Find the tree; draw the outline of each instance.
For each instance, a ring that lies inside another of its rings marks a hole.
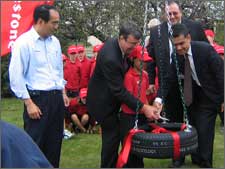
[[[144,30],[145,7],[146,1],[148,2],[147,18],[147,22],[153,18],[157,18],[162,21],[165,17],[164,10],[166,0],[129,0],[130,1],[121,0],[55,0],[55,6],[60,10],[61,20],[59,28],[56,34],[60,41],[61,42],[62,50],[65,54],[68,46],[72,43],[82,43],[87,46],[87,36],[93,35],[103,41],[110,37],[118,35],[118,29],[120,24],[128,20],[133,20],[139,25],[142,30]],[[204,28],[212,28],[216,33],[216,40],[220,45],[224,44],[224,1],[218,0],[205,1],[199,0],[180,0],[179,2],[183,11],[184,16],[201,22]],[[3,58],[1,62],[1,77],[2,81],[1,85],[2,91],[2,95],[10,93],[8,85],[8,66],[9,58]]]
[[[69,39],[75,43],[82,42],[86,42],[89,35],[93,35],[97,36],[100,40],[104,40],[110,37],[117,35],[119,25],[123,22],[128,20],[132,20],[138,24],[143,29],[144,22],[145,2],[148,1],[148,12],[147,21],[156,17],[163,21],[165,2],[167,1],[157,0],[132,0],[128,1],[120,0],[78,0],[74,1],[60,0],[56,0],[56,6],[60,9],[62,23],[61,21],[60,29],[58,35],[62,40]],[[203,24],[205,28],[215,28],[215,21],[219,21],[223,20],[224,16],[224,1],[208,1],[184,0],[179,2],[183,10],[184,16],[195,20],[199,20]]]

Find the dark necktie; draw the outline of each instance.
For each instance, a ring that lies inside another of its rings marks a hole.
[[[187,54],[186,53],[185,60],[185,70],[184,74],[185,72],[184,77],[184,95],[185,103],[187,106],[191,106],[190,105],[192,102],[192,80],[191,69],[189,59]]]

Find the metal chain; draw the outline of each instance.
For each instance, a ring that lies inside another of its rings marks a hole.
[[[178,58],[177,58],[175,46],[173,44],[173,49],[174,53],[172,55],[172,60],[174,61],[175,65],[177,78],[178,82],[179,88],[181,99],[183,110],[183,120],[188,126],[189,124],[189,123],[187,115],[187,109],[185,103],[184,97],[184,93],[182,85],[182,81],[180,75],[180,70],[178,62]],[[172,41],[171,37],[170,38]],[[171,34],[170,36],[172,36]]]
[[[146,35],[147,19],[148,6],[148,2],[147,0],[145,4],[144,23],[143,31],[142,46],[142,52],[141,57],[140,70],[141,70],[140,73],[139,80],[140,78],[138,85],[138,96],[136,97],[140,98],[141,90],[142,78],[143,78],[142,74],[143,76],[143,59],[144,55],[145,39]],[[134,129],[138,129],[138,119],[139,113],[140,103],[141,102],[137,101],[136,114],[135,118],[135,122]]]
[[[165,100],[165,94],[164,96],[165,90],[164,92],[165,86],[165,74],[168,73],[164,68],[165,68],[165,63],[164,58],[162,58],[161,50],[162,42],[161,34],[160,25],[158,25],[158,30],[157,28],[159,40],[158,42],[159,52],[159,65],[158,70],[160,74],[160,89],[162,93],[161,95],[162,97],[162,104],[164,104]],[[172,43],[173,49],[172,59],[174,60],[175,64],[178,81],[182,104],[183,107],[184,119],[183,119],[187,126],[187,127],[186,131],[190,131],[190,127],[188,118],[187,113],[187,109],[185,105],[184,98],[184,94],[182,86],[181,79],[179,75],[179,69],[178,60],[176,54],[176,50],[174,44]],[[144,54],[145,39],[146,33],[147,17],[148,5],[148,1],[146,1],[145,6],[145,10],[144,25],[143,29],[144,29],[143,33],[142,46],[142,59]],[[172,42],[172,38],[173,32],[171,28],[171,24],[172,25],[169,18],[168,7],[168,1],[165,1],[167,17],[168,22],[169,26],[169,40]],[[141,61],[140,68],[141,69],[140,76],[140,80],[138,86],[138,98],[140,98],[141,85],[142,83],[143,61]],[[134,129],[138,129],[138,119],[139,113],[140,103],[138,100],[137,105],[136,112]],[[162,113],[163,113],[162,116],[165,117],[166,116],[166,112],[165,108],[163,108]],[[159,18],[158,13],[157,11],[157,18]],[[163,121],[163,123],[166,123],[166,121]]]
[[[162,41],[160,25],[158,25],[157,28],[158,37],[159,41],[158,39],[159,57],[158,55],[159,59],[159,64],[158,68],[159,74],[158,74],[160,79],[159,83],[160,83],[159,87],[161,92],[162,104],[163,106],[165,102],[165,77],[168,72],[164,69],[166,66],[165,59],[163,58],[162,51]],[[166,115],[166,110],[164,105],[161,113],[163,118],[164,117],[165,119]],[[159,19],[159,15],[157,11],[157,19]],[[163,120],[163,123],[167,123],[166,120]],[[158,8],[158,4],[157,2],[157,6]]]
[[[173,61],[175,62],[176,72],[179,88],[183,110],[183,120],[187,126],[186,131],[190,131],[190,127],[187,112],[187,110],[184,99],[184,94],[181,80],[179,66],[177,57],[176,53],[176,49],[174,45],[172,40],[173,32],[171,28],[172,25],[170,21],[169,14],[168,5],[168,1],[165,1],[167,18],[169,26],[169,40],[171,41],[172,45],[172,52],[171,56]]]

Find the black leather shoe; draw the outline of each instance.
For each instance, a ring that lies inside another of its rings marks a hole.
[[[173,160],[172,164],[168,166],[170,167],[168,168],[180,168],[184,163],[184,161],[180,160]]]
[[[200,162],[195,160],[192,160],[192,164],[197,165],[200,167]]]
[[[200,168],[213,168],[211,164],[208,162],[201,162],[200,164]]]

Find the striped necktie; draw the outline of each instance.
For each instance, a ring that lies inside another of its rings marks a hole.
[[[185,103],[187,106],[191,106],[190,105],[192,102],[192,80],[191,69],[189,60],[188,55],[187,53],[185,56],[185,65],[184,80],[184,95]]]

